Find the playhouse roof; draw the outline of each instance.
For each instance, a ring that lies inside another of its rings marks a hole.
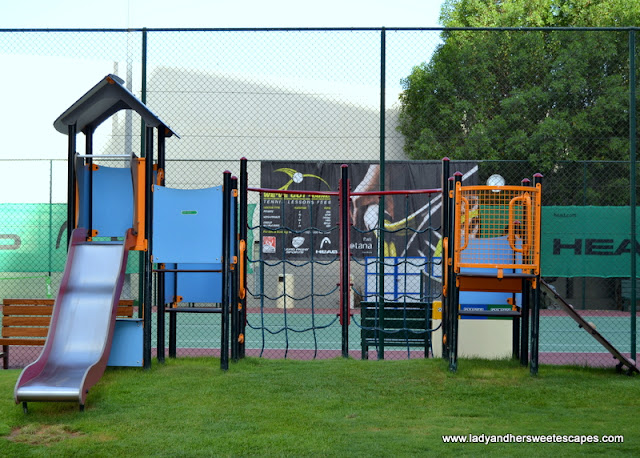
[[[117,112],[124,109],[131,109],[139,114],[148,127],[164,127],[165,136],[169,137],[173,135],[179,136],[173,131],[143,103],[124,86],[124,81],[116,75],[109,74],[78,100],[54,121],[54,128],[61,133],[68,134],[68,126],[75,124],[78,132],[93,132],[103,122]]]

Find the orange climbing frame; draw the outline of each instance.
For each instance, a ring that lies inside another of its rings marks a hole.
[[[540,272],[541,185],[531,186],[464,186],[457,181],[455,193],[454,259],[453,263],[455,272],[459,273],[464,269],[495,269],[496,278],[503,278],[507,272],[538,276]]]

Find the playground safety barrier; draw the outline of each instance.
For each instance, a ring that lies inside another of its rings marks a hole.
[[[240,284],[242,336],[240,355],[251,354],[287,357],[293,354],[305,354],[313,358],[330,354],[325,342],[327,332],[340,332],[341,356],[360,355],[361,335],[354,332],[361,329],[369,335],[375,358],[384,359],[386,337],[395,348],[391,355],[403,352],[406,358],[416,354],[426,355],[424,341],[430,339],[431,326],[413,326],[416,303],[429,304],[422,312],[425,323],[431,320],[432,302],[441,296],[439,273],[442,260],[433,256],[439,239],[433,222],[442,205],[441,189],[376,191],[378,183],[364,178],[378,177],[379,170],[367,170],[358,187],[352,189],[348,165],[336,165],[337,190],[289,189],[258,188],[248,186],[247,160],[242,158],[240,170],[240,259],[246,258],[240,269]],[[260,223],[254,226],[245,219],[250,201],[259,203]],[[375,314],[364,323],[359,318],[362,302],[375,304]],[[269,347],[266,336],[282,336],[281,350]],[[391,306],[400,319],[386,321],[385,313]],[[274,292],[266,280],[278,278],[280,290]],[[422,351],[416,351],[413,336],[422,335]],[[365,279],[364,284],[354,285],[352,269],[358,270],[356,277]],[[250,248],[249,236],[256,241],[258,252]],[[247,335],[259,335],[258,339],[247,342]],[[253,281],[246,275],[249,268],[254,272]]]

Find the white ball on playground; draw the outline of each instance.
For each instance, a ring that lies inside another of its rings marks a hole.
[[[488,186],[501,186],[505,185],[505,180],[501,175],[497,174],[493,174],[488,178],[486,182]]]
[[[497,174],[493,174],[488,178],[486,182],[487,186],[504,186],[505,184],[505,180],[501,175]],[[495,192],[499,192],[498,188],[491,191]]]

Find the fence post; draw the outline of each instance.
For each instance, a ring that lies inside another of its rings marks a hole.
[[[379,322],[378,323],[379,330],[378,335],[379,343],[377,355],[378,359],[384,359],[384,303],[385,293],[384,289],[385,267],[385,258],[386,254],[385,249],[385,196],[381,195],[379,199],[378,228],[378,289],[377,306]],[[379,190],[385,192],[386,159],[385,157],[386,129],[386,30],[383,26],[381,30],[380,80],[380,167]]]
[[[340,196],[340,236],[341,240],[340,259],[340,322],[342,329],[342,355],[345,359],[349,357],[349,335],[350,313],[350,228],[351,225],[349,212],[350,198],[350,184],[348,176],[348,166],[343,164],[341,167],[341,178],[339,186]]]
[[[386,56],[386,31],[384,27],[381,30],[380,85],[380,168],[380,191],[384,191],[385,171],[385,151],[386,129]],[[384,198],[382,199],[380,210],[381,219],[384,219]]]
[[[636,226],[636,140],[637,130],[636,107],[636,68],[635,55],[636,51],[635,38],[635,29],[630,29],[629,34],[629,131],[630,155],[630,227],[632,246],[635,246],[637,229]],[[637,295],[636,286],[636,271],[637,267],[635,250],[632,249],[630,257],[630,278],[631,282],[630,301],[631,333],[630,346],[630,355],[632,360],[636,360],[636,299]]]

